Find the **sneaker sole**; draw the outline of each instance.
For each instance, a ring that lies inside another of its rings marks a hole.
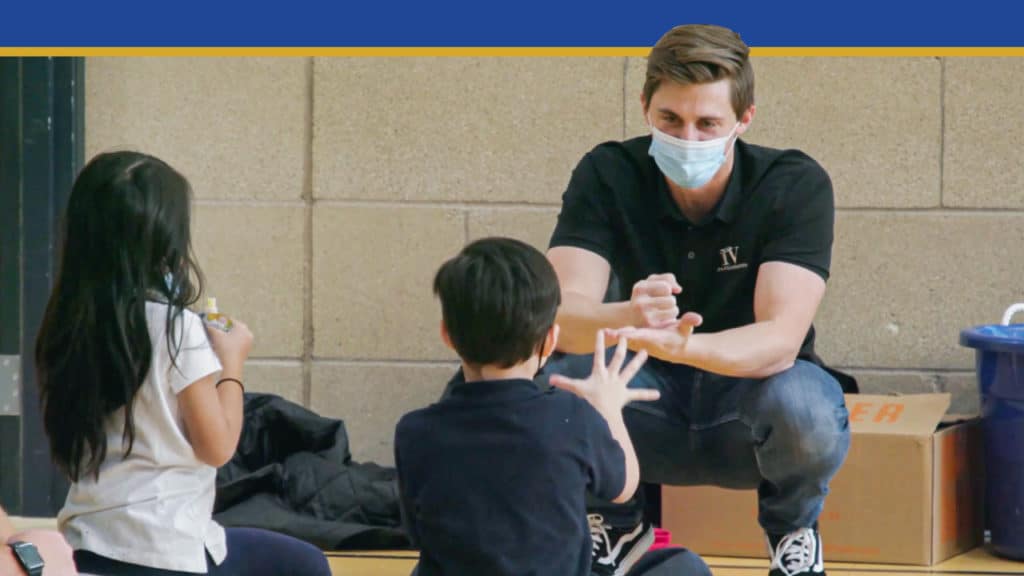
[[[637,542],[626,555],[616,569],[612,576],[625,576],[636,563],[650,548],[653,544],[655,539],[655,532],[652,525],[637,541]]]

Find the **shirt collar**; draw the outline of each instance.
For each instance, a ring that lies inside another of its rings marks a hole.
[[[540,388],[532,380],[524,379],[486,380],[467,382],[461,367],[452,378],[449,384],[450,398],[470,401],[477,400],[490,400],[523,398],[531,396],[541,392]]]

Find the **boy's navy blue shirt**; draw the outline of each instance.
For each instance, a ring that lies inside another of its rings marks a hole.
[[[620,495],[625,485],[625,456],[604,418],[584,400],[562,390],[541,390],[530,380],[465,381],[460,370],[449,385],[450,394],[438,403],[405,415],[396,426],[395,453],[404,522],[414,543],[421,549],[418,576],[448,575],[583,576],[590,574],[592,547],[586,515],[585,496],[588,491],[608,501]]]

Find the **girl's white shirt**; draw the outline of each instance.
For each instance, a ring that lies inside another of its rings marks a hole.
[[[208,340],[202,320],[193,312],[185,310],[179,320],[180,350],[173,365],[167,348],[166,324],[167,304],[147,301],[146,313],[153,354],[149,374],[137,393],[134,406],[135,439],[130,455],[125,457],[127,444],[122,441],[125,409],[116,410],[106,421],[107,454],[100,468],[99,481],[92,474],[73,484],[58,518],[61,531],[74,549],[84,549],[111,559],[161,569],[200,573],[207,572],[206,551],[217,565],[226,557],[225,532],[212,518],[215,491],[216,469],[198,460],[187,438],[178,405],[177,394],[196,381],[221,370],[221,365]]]

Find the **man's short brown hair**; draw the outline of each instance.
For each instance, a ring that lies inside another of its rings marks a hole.
[[[649,106],[652,96],[665,79],[685,85],[709,83],[725,79],[731,79],[731,96],[733,108],[738,119],[754,102],[754,74],[749,58],[749,49],[738,34],[727,28],[711,25],[684,25],[675,27],[662,36],[650,52],[643,92],[645,106]]]

